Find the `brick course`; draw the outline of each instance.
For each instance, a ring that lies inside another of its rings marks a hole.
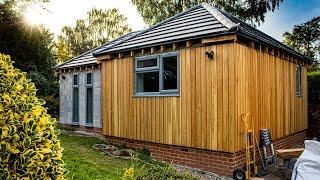
[[[201,169],[209,171],[225,176],[232,176],[234,170],[244,167],[245,163],[245,151],[240,151],[235,153],[231,153],[208,150],[199,149],[176,146],[170,145],[147,142],[135,140],[131,140],[127,139],[110,136],[105,136],[110,144],[124,144],[129,147],[135,149],[141,149],[145,148],[149,150],[154,158],[163,161]],[[273,141],[274,147],[275,149],[288,148],[295,144],[303,142],[306,136],[306,130],[305,130],[277,139]]]

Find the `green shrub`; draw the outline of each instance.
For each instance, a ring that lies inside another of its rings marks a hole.
[[[63,148],[60,146],[60,142],[57,137],[59,133],[54,126],[56,120],[47,114],[46,110],[43,106],[45,101],[36,98],[36,89],[33,83],[26,78],[26,74],[21,72],[13,67],[10,57],[0,54],[0,179],[63,179],[66,172],[64,166],[62,159],[61,161]]]
[[[319,108],[320,104],[320,71],[315,71],[317,72],[311,72],[307,74],[308,78],[308,103],[312,105],[318,106]]]

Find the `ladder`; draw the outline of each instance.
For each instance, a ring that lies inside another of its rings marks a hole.
[[[253,127],[254,127],[252,115],[251,113],[246,113],[241,116],[242,120],[245,126],[245,133],[246,149],[245,147],[246,155],[246,169],[245,176],[246,174],[246,179],[252,179],[257,173],[257,167],[255,164],[255,150],[256,150],[254,138],[254,131]],[[252,127],[252,129],[250,129],[248,123],[248,121],[249,119]]]

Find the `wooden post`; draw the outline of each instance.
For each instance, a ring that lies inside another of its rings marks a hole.
[[[175,43],[173,43],[173,50],[176,50],[177,48],[177,44]]]
[[[262,47],[260,43],[259,45],[259,49],[262,53]]]
[[[189,40],[187,41],[186,42],[186,47],[189,48],[191,47],[191,41]]]
[[[123,57],[123,53],[118,53],[118,58],[122,58]]]
[[[143,49],[141,49],[141,54],[144,55],[145,54],[145,50]]]
[[[165,45],[161,45],[160,49],[162,53],[163,52],[166,50]]]
[[[134,56],[134,51],[132,51],[134,50],[130,51],[130,56]]]
[[[249,45],[251,48],[255,48],[254,45],[254,41],[251,41]]]
[[[155,47],[151,47],[151,51],[150,49],[151,54],[155,53],[156,52],[156,48]]]

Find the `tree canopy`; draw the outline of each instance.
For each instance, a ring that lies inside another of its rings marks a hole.
[[[41,96],[46,96],[53,93],[53,91],[56,91],[56,85],[52,85],[56,82],[54,78],[54,72],[52,68],[55,64],[53,53],[53,34],[51,33],[45,28],[41,26],[37,27],[33,27],[24,22],[23,15],[19,12],[13,10],[11,1],[0,5],[0,51],[6,54],[10,54],[17,68],[23,71],[28,72],[28,77],[32,79],[35,83],[38,89],[38,94]]]
[[[77,20],[75,27],[67,26],[63,27],[61,35],[59,35],[56,44],[56,58],[58,62],[62,62],[78,55],[100,45],[125,34],[131,31],[131,29],[127,23],[127,19],[124,15],[120,14],[119,10],[115,8],[111,9],[103,10],[94,8],[88,13],[88,18],[84,19]]]
[[[285,32],[283,35],[284,39],[284,43],[296,50],[309,57],[318,63],[319,63],[320,57],[320,16],[319,16],[299,25],[295,25],[293,28],[292,32]],[[309,69],[312,71],[315,70],[320,70],[319,65],[316,65]]]
[[[47,102],[46,107],[49,107],[49,113],[53,115],[57,115],[57,110],[58,84],[57,78],[54,74],[53,68],[55,64],[53,48],[53,34],[49,32],[49,30],[42,26],[33,26],[28,24],[25,20],[22,11],[25,6],[16,7],[16,1],[8,0],[0,4],[0,51],[6,54],[10,54],[12,59],[15,63],[15,67],[27,73],[27,75],[35,84],[38,90],[37,93],[38,97],[45,99]]]
[[[269,11],[273,11],[278,8],[280,4],[283,0],[245,0],[247,1],[239,0],[175,0],[171,1],[167,0],[130,0],[136,6],[138,11],[141,15],[146,23],[150,25],[150,26],[160,22],[172,16],[198,4],[202,2],[212,3],[214,6],[226,11],[236,16],[245,21],[252,23],[257,23],[264,22],[265,14]]]

